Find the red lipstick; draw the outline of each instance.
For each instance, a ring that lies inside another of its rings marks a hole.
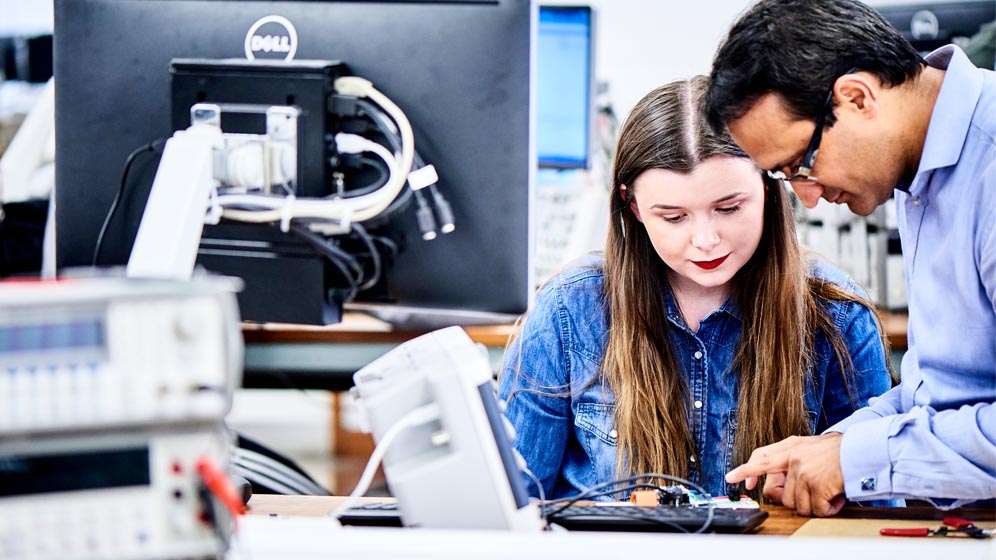
[[[722,264],[729,256],[729,254],[722,257],[714,260],[708,261],[692,261],[695,265],[703,269],[707,270],[711,270],[716,268]]]

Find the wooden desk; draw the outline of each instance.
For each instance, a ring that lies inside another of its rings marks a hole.
[[[243,324],[242,330],[246,348],[243,386],[251,388],[302,388],[341,391],[352,387],[352,374],[401,343],[423,334],[428,331],[396,331],[384,322],[356,313],[347,313],[342,323],[326,326],[279,324]],[[465,326],[471,339],[488,347],[495,369],[500,362],[504,347],[513,331],[513,325]]]
[[[343,322],[327,326],[319,326],[272,323],[259,324],[251,323],[243,323],[242,328],[244,340],[247,344],[268,343],[389,343],[398,344],[427,332],[428,331],[403,331],[393,330],[390,325],[362,314],[346,312]],[[503,348],[514,331],[511,324],[470,326],[464,328],[473,340],[489,347]]]
[[[905,311],[899,312],[880,311],[879,313],[882,323],[883,328],[889,340],[891,349],[905,351],[908,347],[907,335],[908,319],[908,315]]]
[[[343,323],[327,326],[318,326],[279,324],[244,324],[242,329],[246,346],[244,387],[253,388],[301,388],[335,390],[346,390],[352,386],[352,374],[401,343],[425,333],[425,331],[396,331],[385,323],[358,313],[346,313]],[[492,364],[497,370],[505,346],[514,331],[513,324],[464,327],[470,337],[488,347],[491,354]],[[897,313],[884,311],[879,314],[892,349],[900,351],[907,349],[906,327],[908,319],[905,312]]]
[[[837,517],[821,519],[798,516],[790,509],[775,505],[764,505],[769,516],[755,534],[777,536],[858,536],[882,538],[895,538],[897,537],[878,537],[878,529],[884,527],[912,527],[916,526],[939,527],[942,517],[951,516],[966,518],[985,528],[996,528],[996,511],[987,509],[963,509],[946,512],[929,507],[889,508],[848,506]],[[307,496],[254,495],[249,503],[249,515],[275,515],[293,517],[325,517],[343,501],[343,497]],[[361,501],[383,501],[385,498],[365,498]]]
[[[346,313],[344,323],[322,327],[303,325],[281,324],[262,324],[244,323],[242,328],[245,344],[314,343],[328,344],[343,343],[390,343],[397,344],[424,333],[424,331],[394,331],[390,326],[360,314]],[[472,339],[489,347],[503,348],[515,330],[512,324],[473,326],[464,328]],[[907,349],[907,312],[879,311],[883,327],[893,349]]]
[[[310,496],[254,495],[249,502],[249,515],[276,515],[294,517],[325,517],[337,507],[344,499],[344,497]],[[758,533],[768,535],[791,535],[810,519],[795,515],[793,511],[780,506],[765,506],[770,515],[762,525]],[[372,502],[383,501],[385,498],[364,498],[362,502]]]

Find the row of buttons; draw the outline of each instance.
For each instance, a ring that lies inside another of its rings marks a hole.
[[[199,388],[220,386],[226,377],[225,343],[217,327],[220,319],[212,301],[200,301],[196,314],[180,312],[190,306],[178,307],[172,302],[133,303],[109,307],[107,325],[108,354],[99,358],[91,352],[53,350],[46,355],[18,353],[16,362],[6,355],[0,368],[0,433],[76,428],[182,418],[221,418],[228,406],[228,398],[222,388],[204,391]]]
[[[150,531],[148,513],[151,509],[146,488],[105,490],[91,498],[76,498],[74,507],[65,507],[66,502],[55,496],[33,496],[15,500],[6,500],[0,511],[0,558],[50,558],[76,556],[115,556],[122,557],[146,555],[160,539]]]

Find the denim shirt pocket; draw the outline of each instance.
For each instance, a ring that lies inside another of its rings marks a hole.
[[[575,415],[575,424],[579,441],[590,459],[592,471],[590,485],[615,479],[617,456],[617,436],[615,428],[615,406],[611,404],[589,403],[578,403]]]

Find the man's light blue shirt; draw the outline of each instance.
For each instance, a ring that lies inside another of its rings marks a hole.
[[[926,57],[930,66],[947,69],[932,115],[918,171],[909,187],[897,186],[896,199],[909,299],[909,349],[901,365],[902,383],[829,430],[844,432],[841,447],[841,462],[847,498],[857,500],[910,497],[943,500],[934,502],[946,508],[996,496],[996,229],[996,72],[975,68],[959,48],[947,45]]]

